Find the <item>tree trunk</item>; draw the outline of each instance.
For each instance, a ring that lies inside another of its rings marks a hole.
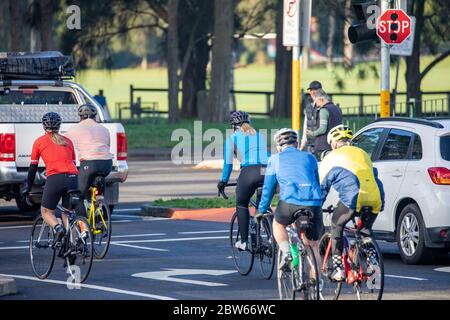
[[[344,67],[345,69],[349,69],[353,67],[353,46],[348,36],[348,30],[351,25],[352,17],[352,15],[351,0],[345,0],[345,6],[344,11],[345,19],[343,32],[344,46]]]
[[[31,26],[30,33],[30,51],[33,52],[41,51],[42,46],[41,31],[41,15],[40,4],[38,0],[34,0],[31,5],[31,13],[30,22]]]
[[[232,49],[233,45],[234,18],[236,2],[233,0],[226,1],[220,0],[215,0],[215,4],[214,15],[215,19],[214,26],[214,39],[212,51],[212,78],[211,89],[209,97],[209,105],[210,109],[209,116],[209,120],[213,122],[223,122],[227,116],[229,111],[230,93],[230,74]]]
[[[54,38],[53,25],[53,20],[55,0],[40,0],[40,19],[41,19],[40,23],[41,39],[42,43],[41,50],[45,51],[54,50],[56,49]]]
[[[24,15],[21,9],[20,3],[16,0],[9,0],[10,27],[10,50],[15,52],[22,51],[23,35],[22,29],[24,21],[23,20]]]
[[[412,98],[416,99],[416,101],[421,101],[421,85],[420,62],[421,40],[421,35],[424,25],[424,14],[425,0],[415,0],[415,6],[412,6],[416,9],[411,14],[416,17],[416,23],[415,30],[413,51],[411,56],[406,57],[406,72],[405,77],[407,89],[407,101]]]
[[[168,60],[167,58],[168,68],[169,92],[168,91],[169,114],[169,122],[174,123],[178,122],[180,118],[179,105],[178,99],[179,93],[179,82],[178,69],[179,65],[178,32],[178,0],[169,0],[168,3],[168,48],[167,46],[168,54]]]
[[[274,106],[272,112],[272,116],[280,118],[281,117],[290,117],[291,115],[292,80],[291,76],[292,72],[292,51],[288,51],[283,45],[282,41],[283,25],[283,0],[278,0],[277,5],[276,30],[277,30],[276,49],[276,72],[275,89]]]
[[[329,22],[328,29],[327,49],[326,53],[327,57],[327,61],[326,65],[328,70],[332,70],[333,68],[333,49],[334,51],[333,41],[336,29],[336,21],[335,16],[333,12],[330,12],[328,22]]]

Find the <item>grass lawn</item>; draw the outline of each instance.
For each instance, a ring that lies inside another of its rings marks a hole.
[[[92,95],[96,94],[99,89],[104,89],[112,113],[116,117],[115,106],[116,102],[129,102],[129,86],[152,88],[167,88],[167,72],[165,68],[155,68],[150,70],[134,69],[123,69],[111,71],[97,70],[90,70],[79,73],[76,80],[82,84]],[[236,69],[235,78],[235,90],[273,91],[275,79],[275,65],[251,65],[247,67]],[[450,58],[447,58],[435,67],[426,77],[423,81],[422,90],[427,91],[438,91],[449,90]],[[301,80],[303,89],[313,80],[320,80],[327,92],[339,92],[335,85],[334,75],[322,66],[302,71]],[[355,73],[348,75],[343,92],[359,93],[379,93],[379,79],[372,76],[367,77],[364,81],[357,79]],[[236,95],[238,108],[250,111],[265,111],[265,95]],[[143,101],[158,101],[161,110],[167,110],[167,93],[137,93],[136,97],[141,96]],[[358,106],[358,97],[335,97],[334,101],[344,108]],[[399,76],[399,91],[405,91],[405,75],[406,66],[402,60]],[[379,104],[379,99],[376,97],[365,100],[365,104]],[[395,67],[391,69],[391,88],[395,85]],[[423,57],[422,62],[422,69],[431,61],[431,57]],[[339,74],[344,74],[341,67],[337,67]],[[424,99],[445,97],[429,97]]]
[[[179,128],[187,129],[192,134],[194,131],[194,120],[183,120],[177,124],[169,124],[166,119],[159,119],[156,123],[148,119],[143,119],[140,121],[126,121],[123,123],[128,139],[128,145],[129,149],[162,147],[171,148],[179,143],[179,140],[171,141],[171,138],[173,131]],[[288,127],[292,124],[290,119],[275,119],[253,118],[253,124],[256,129],[279,129],[284,127]],[[221,124],[202,123],[202,130],[203,134],[206,130],[214,128],[221,130],[224,134],[226,129],[230,129],[230,127],[227,123]],[[205,142],[205,144],[209,144],[209,142]]]
[[[221,198],[216,197],[214,198],[193,198],[191,199],[179,198],[167,200],[158,199],[151,204],[158,207],[179,208],[194,209],[208,208],[231,208],[236,206],[236,200],[235,196],[230,196],[228,200]],[[271,205],[276,206],[278,202],[278,195],[275,195]]]

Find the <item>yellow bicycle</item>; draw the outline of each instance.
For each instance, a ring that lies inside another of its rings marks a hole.
[[[94,257],[98,259],[103,259],[106,255],[108,251],[110,243],[112,230],[111,227],[111,215],[109,207],[104,198],[103,192],[105,189],[105,176],[99,176],[95,178],[93,185],[90,189],[90,201],[88,201],[86,208],[88,222],[90,226],[93,237]]]

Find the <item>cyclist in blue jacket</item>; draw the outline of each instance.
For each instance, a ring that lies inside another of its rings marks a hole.
[[[275,213],[275,218],[273,224],[273,231],[274,237],[277,242],[282,253],[282,258],[280,268],[286,268],[292,260],[290,249],[288,234],[285,227],[295,222],[294,213],[303,208],[308,210],[313,214],[312,221],[312,226],[306,232],[306,237],[313,249],[316,259],[320,259],[318,248],[318,241],[323,232],[322,207],[322,195],[319,181],[318,166],[316,158],[311,154],[298,149],[298,136],[296,131],[289,128],[279,130],[274,138],[279,153],[271,156],[268,162],[265,178],[262,196],[258,210],[261,213],[265,213],[270,205],[278,183],[280,188],[279,201]]]
[[[258,187],[262,186],[264,179],[264,171],[267,164],[268,158],[267,144],[264,136],[256,131],[250,124],[250,118],[247,112],[239,111],[232,111],[229,120],[234,132],[231,136],[227,137],[224,148],[224,163],[222,177],[217,186],[219,192],[224,190],[229,180],[233,167],[233,160],[235,155],[241,161],[241,171],[237,181],[236,194],[236,208],[238,217],[239,231],[242,238],[235,243],[236,248],[243,251],[248,249],[248,234],[250,213],[249,212],[249,203],[252,196]]]

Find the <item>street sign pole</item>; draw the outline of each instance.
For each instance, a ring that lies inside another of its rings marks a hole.
[[[292,128],[297,131],[301,130],[300,129],[301,123],[301,88],[300,90],[301,84],[300,85],[301,75],[301,50],[299,46],[294,46],[292,52],[293,56],[292,57]]]
[[[381,73],[380,108],[380,117],[382,118],[390,116],[390,45],[381,40]],[[385,14],[385,11],[389,9],[390,4],[390,0],[381,0],[381,15]]]

